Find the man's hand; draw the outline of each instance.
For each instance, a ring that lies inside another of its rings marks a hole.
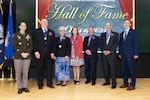
[[[65,59],[68,60],[70,58],[67,56],[65,56]]]
[[[92,55],[91,51],[88,49],[84,52],[88,55]]]
[[[35,56],[37,59],[40,59],[40,53],[36,53]]]
[[[78,60],[80,58],[77,56],[74,58]]]
[[[121,55],[117,56],[121,59],[122,58]]]
[[[54,59],[54,55],[56,54],[52,53],[51,54],[51,58]]]
[[[103,52],[106,57],[108,55],[112,52],[108,50],[104,50]]]
[[[138,55],[134,55],[134,59],[138,59],[140,57]]]

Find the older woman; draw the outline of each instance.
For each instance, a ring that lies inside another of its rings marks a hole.
[[[57,82],[57,86],[58,85],[66,86],[67,81],[70,79],[70,72],[69,59],[71,48],[71,46],[69,38],[65,36],[65,27],[61,26],[60,26],[58,30],[59,32],[59,34],[60,36],[56,38],[56,47],[55,54],[56,58],[55,63],[55,78]]]
[[[33,47],[32,44],[32,38],[30,34],[26,33],[26,29],[27,27],[25,22],[21,22],[19,26],[20,31],[15,33],[13,39],[13,47],[15,52],[14,55],[14,64],[16,75],[17,86],[18,90],[18,94],[20,94],[24,91],[26,92],[30,92],[28,88],[27,89],[28,73],[29,69],[31,60],[31,52]]]
[[[70,66],[73,66],[74,82],[74,84],[80,84],[79,80],[80,76],[80,66],[83,65],[84,65],[83,54],[82,55],[83,45],[82,36],[80,36],[78,32],[78,28],[77,27],[73,27],[71,31],[71,34],[70,41],[72,45],[71,48],[71,53]]]

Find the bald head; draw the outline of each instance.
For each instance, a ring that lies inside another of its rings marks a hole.
[[[47,28],[48,26],[48,20],[44,18],[44,19],[41,20],[41,27],[43,28]]]

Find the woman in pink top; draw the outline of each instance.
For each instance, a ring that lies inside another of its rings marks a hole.
[[[74,82],[74,84],[80,84],[79,80],[80,76],[80,66],[83,65],[84,65],[83,54],[82,55],[83,45],[82,36],[80,36],[78,32],[78,28],[77,27],[73,27],[71,31],[71,35],[70,39],[71,45],[71,51],[70,62],[70,66],[73,66]]]

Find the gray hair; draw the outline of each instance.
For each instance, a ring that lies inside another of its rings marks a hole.
[[[94,29],[94,27],[93,26],[89,26],[88,29],[90,28]]]
[[[65,27],[64,26],[60,26],[58,29],[58,31],[62,30],[66,31]]]
[[[111,22],[106,22],[105,25],[108,24],[110,24],[112,26]]]

